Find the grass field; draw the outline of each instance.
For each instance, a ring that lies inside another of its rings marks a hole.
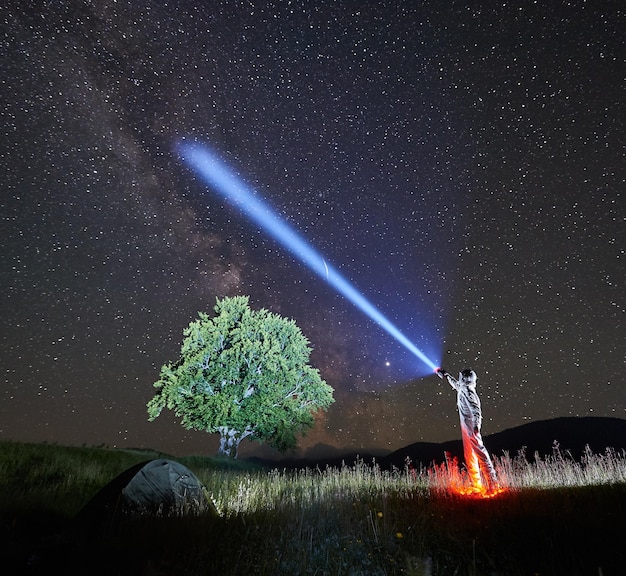
[[[374,462],[324,469],[270,470],[203,457],[178,458],[199,477],[219,512],[188,513],[177,517],[131,517],[111,530],[93,537],[72,531],[74,517],[99,489],[133,464],[163,455],[154,452],[52,446],[0,442],[0,539],[6,574],[44,574],[55,570],[63,574],[290,575],[477,575],[622,574],[626,565],[626,455],[608,451],[603,454],[586,453],[579,462],[556,450],[551,457],[528,462],[523,454],[495,459],[504,492],[490,498],[467,497],[450,488],[466,481],[454,460],[429,469],[413,469],[409,462],[404,469],[383,470]]]

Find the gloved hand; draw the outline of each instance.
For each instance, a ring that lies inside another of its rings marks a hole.
[[[447,370],[446,372],[445,369],[441,368],[437,368],[436,370],[436,374],[440,377],[438,378],[444,379],[444,377],[448,376]]]

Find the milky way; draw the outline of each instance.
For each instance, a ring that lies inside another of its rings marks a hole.
[[[149,424],[145,407],[162,364],[178,357],[184,327],[201,311],[211,311],[218,297],[249,294],[251,305],[293,318],[313,345],[312,363],[335,390],[336,402],[301,443],[301,450],[321,454],[324,445],[341,450],[392,450],[417,441],[440,441],[459,437],[454,397],[436,376],[420,377],[413,356],[226,201],[211,193],[179,159],[175,145],[182,138],[212,145],[296,229],[304,235],[421,349],[437,350],[449,372],[471,366],[478,374],[487,434],[547,417],[588,415],[626,417],[620,370],[624,368],[624,274],[623,41],[624,12],[620,2],[483,3],[445,2],[67,2],[5,2],[0,9],[2,58],[0,125],[2,272],[0,438],[26,441],[155,448],[174,454],[214,452],[216,438],[182,429],[171,414]],[[260,453],[252,443],[241,454]]]

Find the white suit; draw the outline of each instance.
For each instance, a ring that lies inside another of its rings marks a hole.
[[[482,441],[481,432],[482,416],[480,399],[476,391],[476,374],[471,370],[465,370],[459,374],[459,380],[454,379],[449,373],[443,372],[451,386],[457,391],[457,403],[460,419],[465,461],[473,486],[481,489],[486,481],[488,490],[497,487],[497,479],[495,470],[488,452]]]

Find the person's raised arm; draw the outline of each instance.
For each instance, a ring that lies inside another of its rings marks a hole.
[[[458,381],[451,376],[444,368],[437,368],[436,373],[442,380],[445,376],[449,383],[455,390],[458,389]]]

